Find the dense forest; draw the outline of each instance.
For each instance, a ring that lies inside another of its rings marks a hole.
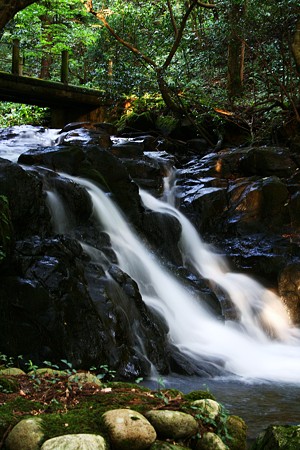
[[[289,138],[299,124],[300,12],[299,2],[295,0],[268,2],[253,0],[180,1],[176,0],[130,1],[113,0],[99,1],[43,0],[38,2],[26,1],[13,2],[10,6],[10,16],[2,13],[2,20],[7,22],[3,29],[0,44],[1,70],[11,71],[11,43],[19,43],[24,75],[32,76],[59,81],[61,53],[67,50],[69,57],[69,83],[100,89],[113,101],[114,112],[118,118],[124,113],[160,110],[163,129],[173,126],[170,117],[188,117],[203,136],[208,116],[211,132],[225,124],[233,124],[242,133],[246,133],[249,142],[259,141],[272,135],[273,131],[280,129],[285,138]],[[2,125],[14,124],[16,120],[29,123],[41,121],[46,112],[37,108],[2,104]]]

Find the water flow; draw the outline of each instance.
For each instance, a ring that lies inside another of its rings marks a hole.
[[[93,202],[95,216],[110,235],[112,245],[118,257],[120,268],[127,273],[137,282],[144,301],[149,307],[153,308],[163,316],[169,325],[169,338],[184,353],[197,360],[205,357],[222,359],[227,370],[244,378],[300,383],[300,340],[296,331],[289,328],[285,318],[277,331],[282,340],[273,341],[255,319],[251,318],[251,311],[258,307],[265,311],[265,302],[270,309],[270,301],[263,298],[269,295],[263,287],[243,276],[238,284],[236,274],[230,274],[219,255],[214,254],[205,246],[195,247],[195,253],[199,252],[206,264],[200,263],[201,268],[206,278],[215,277],[219,283],[225,276],[224,289],[235,295],[235,288],[243,296],[242,303],[251,302],[255,307],[245,305],[247,320],[243,319],[243,328],[231,323],[224,324],[214,318],[197,299],[172,275],[163,268],[157,259],[143,244],[130,228],[120,212],[107,195],[92,183],[83,179],[69,177],[87,188]],[[158,201],[148,194],[142,192],[142,199],[148,207],[162,208],[161,211],[171,213],[182,221],[184,233],[191,233],[191,228],[185,229],[185,219],[170,206]],[[196,238],[193,231],[191,244],[185,244],[183,239],[183,247],[193,247],[192,243]],[[255,286],[254,300],[251,298]],[[250,292],[243,292],[243,289],[250,289]],[[246,323],[249,317],[251,324]],[[276,306],[279,300],[275,298]],[[240,306],[243,312],[245,307]],[[252,326],[256,327],[254,332]]]
[[[26,125],[22,125],[20,126],[15,126],[2,130],[0,144],[0,157],[10,160],[16,163],[20,155],[28,150],[39,146],[44,147],[55,145],[60,129],[50,129]]]
[[[46,202],[51,212],[52,219],[53,225],[53,231],[59,234],[65,234],[70,227],[69,218],[68,220],[67,214],[63,202],[57,192],[53,191],[46,191],[47,196],[46,198]]]

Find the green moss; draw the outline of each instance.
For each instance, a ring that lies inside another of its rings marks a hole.
[[[230,450],[246,450],[247,427],[244,421],[240,417],[236,416],[229,416],[226,423],[228,433],[232,439],[228,440],[224,440],[226,444],[230,447]]]
[[[156,120],[156,124],[155,122],[156,127],[163,135],[168,136],[175,129],[179,122],[179,120],[171,116],[158,116]]]
[[[185,400],[192,401],[203,399],[211,399],[216,401],[216,399],[214,395],[207,391],[198,390],[196,391],[192,391],[189,393],[184,395]]]
[[[0,374],[0,392],[7,393],[17,392],[18,388],[19,390],[19,385],[17,380],[16,379],[12,377],[2,376]]]

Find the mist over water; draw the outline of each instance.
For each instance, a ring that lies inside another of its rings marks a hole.
[[[127,223],[122,214],[107,195],[92,183],[83,179],[71,178],[76,182],[86,187],[92,199],[94,207],[94,214],[111,238],[112,245],[117,255],[120,268],[127,273],[137,282],[144,301],[149,307],[153,308],[166,319],[169,327],[169,338],[182,352],[199,361],[204,357],[223,360],[224,368],[231,373],[246,380],[294,383],[300,383],[300,331],[290,325],[288,315],[277,296],[246,275],[230,272],[223,258],[214,252],[204,243],[188,220],[172,206],[160,201],[145,192],[140,192],[142,200],[147,208],[173,215],[180,221],[182,228],[181,250],[185,260],[194,266],[201,276],[220,286],[227,294],[240,312],[240,322],[227,321],[224,323],[214,317],[198,299],[176,278],[161,265],[157,257],[150,252]]]

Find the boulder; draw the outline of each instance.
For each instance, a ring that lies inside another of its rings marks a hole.
[[[42,183],[37,175],[32,172],[27,172],[19,165],[0,158],[0,194],[7,197],[10,210],[11,220],[16,239],[22,239],[34,234],[44,236],[50,232],[51,228],[51,224],[49,211],[45,201],[45,195],[43,191]]]
[[[300,425],[270,425],[265,432],[261,433],[253,445],[252,450],[298,450],[300,447]]]
[[[43,443],[41,450],[108,450],[108,446],[105,440],[102,436],[98,435],[88,434],[70,434],[56,437],[48,440]]]
[[[103,422],[107,430],[114,449],[119,450],[143,450],[149,448],[156,438],[156,433],[154,428],[146,418],[138,412],[128,409],[117,409],[115,410],[111,410],[103,414]]]
[[[40,450],[40,445],[43,439],[44,435],[42,428],[42,419],[35,417],[34,418],[26,419],[20,421],[15,426],[10,432],[5,442],[5,446],[7,450]]]
[[[183,412],[178,411],[166,410],[154,410],[146,412],[145,417],[148,419],[155,429],[157,433],[160,438],[185,439],[193,436],[197,433],[198,429],[198,425],[196,420],[190,415]]]
[[[279,290],[279,294],[287,308],[292,321],[296,326],[300,326],[300,294],[299,290],[300,280],[300,263],[291,263],[286,266],[281,272],[279,276],[278,286]]]
[[[101,186],[104,190],[112,193],[117,203],[131,221],[137,224],[140,220],[140,214],[143,210],[138,193],[138,189],[136,185],[129,176],[125,167],[120,160],[115,157],[108,151],[99,146],[91,145],[84,146],[76,145],[40,148],[24,153],[19,157],[19,163],[29,165],[41,165],[55,171],[64,172],[73,176],[79,176],[95,182]]]

